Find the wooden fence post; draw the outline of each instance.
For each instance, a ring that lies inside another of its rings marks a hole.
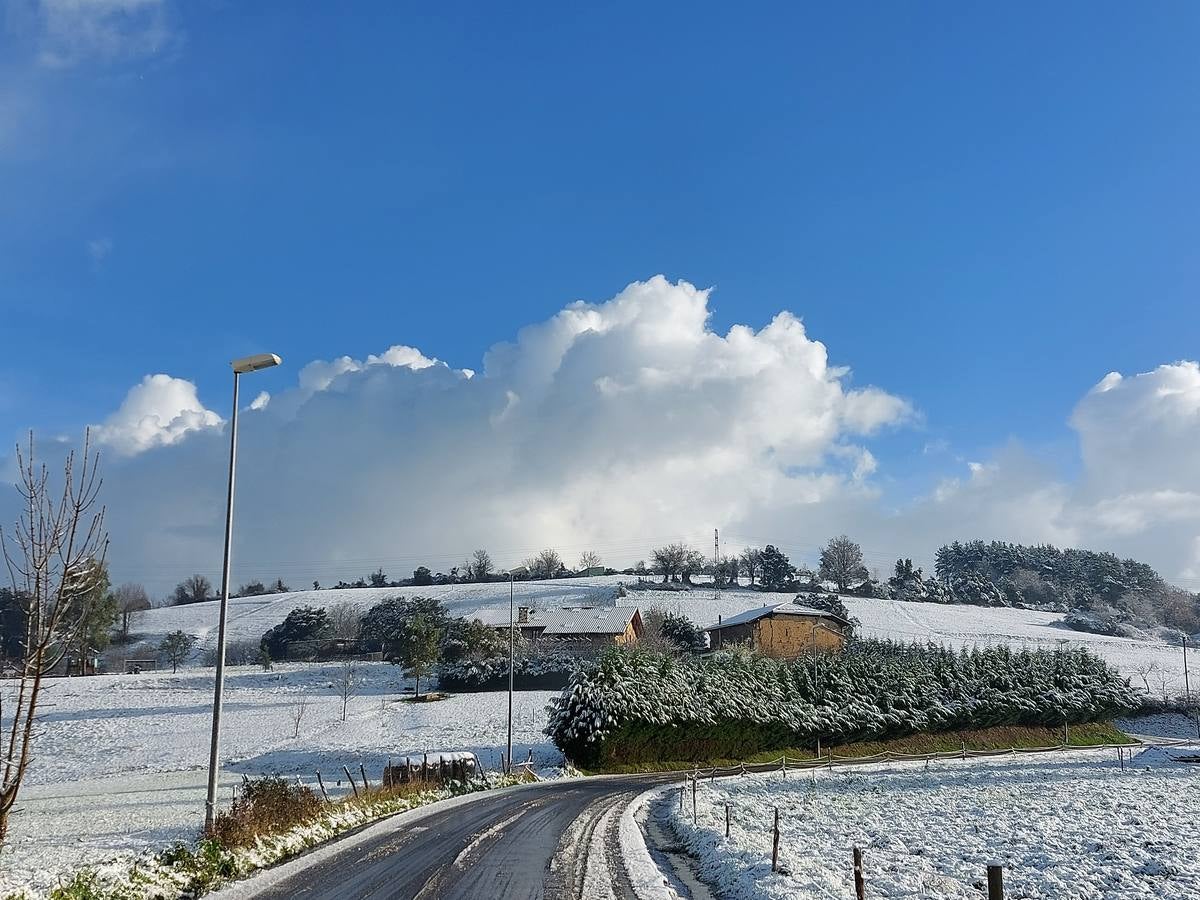
[[[697,825],[697,786],[698,778],[692,778],[692,795],[693,817],[693,824]]]
[[[865,885],[863,873],[862,858],[862,850],[857,846],[853,846],[853,855],[854,881],[857,900],[865,900]]]
[[[360,771],[362,779],[363,785],[363,791],[365,792],[368,790],[369,784],[367,776],[365,770],[364,764],[360,762]]]
[[[725,837],[730,838],[731,814],[730,803],[725,803]]]
[[[347,766],[343,765],[343,770],[347,778],[350,782],[355,798],[359,797],[359,791]]]
[[[772,872],[778,872],[778,853],[780,836],[779,829],[779,809],[775,806],[774,811],[773,838],[772,845]]]
[[[1003,869],[1001,865],[995,864],[988,864],[987,869],[988,895],[988,900],[1004,900],[1003,873]]]
[[[322,777],[318,769],[316,775],[320,790],[326,803],[330,802]]]
[[[786,780],[787,774],[787,759],[785,753],[782,757],[781,772],[783,779]]]

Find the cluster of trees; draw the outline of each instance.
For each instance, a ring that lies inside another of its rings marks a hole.
[[[908,559],[899,559],[880,596],[913,601],[1025,607],[1069,613],[1066,622],[1076,628],[1120,635],[1133,627],[1167,626],[1190,634],[1200,630],[1200,597],[1167,584],[1151,566],[1135,560],[1118,558],[1115,554],[1042,545],[1029,546],[1005,542],[974,540],[941,546],[935,554],[935,573],[930,577]]]
[[[595,666],[579,669],[562,695],[552,701],[547,732],[568,758],[581,765],[744,757],[763,751],[815,745],[819,737],[826,745],[902,736],[921,731],[947,731],[1007,725],[1052,726],[1105,719],[1138,707],[1141,694],[1098,657],[1083,649],[1020,651],[1003,646],[958,651],[942,647],[869,641],[854,643],[841,654],[788,661],[770,659],[735,649],[701,659],[635,650],[607,653]]]
[[[750,586],[766,591],[819,590],[821,582],[832,582],[840,592],[846,593],[869,580],[861,547],[844,534],[831,539],[821,550],[819,570],[815,573],[803,566],[794,566],[786,554],[777,546],[769,544],[763,548],[749,547],[737,555],[708,559],[699,551],[682,543],[670,544],[652,551],[652,568],[648,570],[641,564],[629,573],[661,575],[663,583],[691,585],[693,576],[700,574],[710,575],[717,586],[737,585],[744,577]]]
[[[266,632],[260,642],[261,650],[271,659],[284,659],[289,644],[306,641],[358,640],[365,646],[382,650],[389,661],[401,666],[415,681],[418,696],[421,679],[426,678],[437,664],[494,658],[507,653],[507,645],[497,631],[477,621],[451,617],[440,600],[426,597],[395,597],[382,600],[362,615],[350,604],[336,604],[328,608],[305,606],[292,610],[283,621]]]

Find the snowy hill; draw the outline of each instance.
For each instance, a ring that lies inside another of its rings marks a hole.
[[[439,597],[453,616],[468,616],[481,609],[508,608],[510,587],[506,581],[477,584],[311,590],[231,599],[228,625],[230,641],[258,641],[267,630],[278,624],[294,609],[305,606],[328,607],[341,603],[351,603],[365,613],[370,607],[388,597]],[[516,605],[546,607],[577,605],[614,605],[618,582],[629,578],[611,576],[515,583],[514,596]],[[177,630],[197,635],[200,649],[212,646],[216,638],[218,619],[218,602],[209,602],[152,609],[145,612],[134,628],[141,640],[155,642],[165,634]]]
[[[866,637],[967,646],[1009,643],[1018,646],[1055,648],[1060,642],[1090,648],[1144,687],[1137,670],[1151,665],[1158,668],[1146,679],[1152,692],[1183,693],[1183,660],[1180,648],[1158,641],[1131,639],[1083,633],[1060,626],[1061,614],[1009,608],[907,602],[843,597],[843,601],[861,624],[860,633]],[[711,588],[698,587],[690,591],[629,591],[625,597],[617,597],[619,583],[633,581],[628,575],[515,583],[515,605],[542,608],[580,605],[653,607],[684,615],[702,627],[764,604],[764,599],[776,602],[788,600],[788,594],[765,594],[747,589],[723,590],[718,597]],[[440,598],[454,616],[470,616],[483,610],[508,610],[509,596],[508,582],[478,584],[306,591],[233,599],[230,604],[229,641],[258,641],[264,632],[281,621],[293,609],[304,606],[328,607],[346,601],[365,611],[384,598],[398,596],[431,596]],[[155,642],[170,631],[180,629],[199,637],[198,653],[214,645],[218,603],[212,602],[148,610],[135,629],[144,641]]]

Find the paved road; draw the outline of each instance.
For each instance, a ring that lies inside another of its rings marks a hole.
[[[621,858],[618,835],[621,812],[638,793],[669,779],[659,775],[608,779],[578,779],[489,796],[431,814],[404,827],[350,844],[343,850],[322,857],[261,889],[247,893],[256,900],[354,900],[358,898],[395,898],[399,900],[544,900],[576,900],[598,898],[638,900]]]

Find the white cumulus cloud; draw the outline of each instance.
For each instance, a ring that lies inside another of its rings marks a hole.
[[[630,564],[660,543],[683,538],[705,547],[718,526],[725,546],[771,541],[804,558],[829,536],[846,531],[862,541],[871,565],[885,575],[897,555],[927,563],[939,543],[975,537],[1107,550],[1146,560],[1177,581],[1200,578],[1200,366],[1184,361],[1141,374],[1104,376],[1069,415],[1080,451],[1078,474],[1066,477],[1017,441],[967,462],[945,451],[945,477],[925,496],[897,504],[886,495],[889,459],[869,444],[887,428],[920,426],[912,404],[881,386],[858,386],[795,315],[783,311],[761,326],[740,323],[721,335],[710,328],[710,292],[659,277],[632,284],[606,303],[575,302],[489,349],[477,370],[453,367],[400,343],[361,359],[348,356],[303,365],[292,388],[256,398],[240,439],[234,580],[283,578],[294,585],[354,577],[382,565],[396,577],[423,563],[446,571],[474,547],[488,547],[503,566],[545,545],[558,546],[568,559],[591,547],[613,564]],[[202,406],[191,382],[156,374],[142,381],[99,429],[99,438],[117,452],[105,463],[114,577],[140,579],[158,593],[193,571],[214,575],[220,563],[227,453],[220,416]]]
[[[109,446],[120,455],[133,455],[152,448],[176,443],[190,432],[219,427],[223,420],[218,414],[205,408],[199,400],[195,385],[191,382],[164,374],[146,375],[141,383],[132,388],[119,408],[102,423],[94,428],[95,437],[100,444]]]

